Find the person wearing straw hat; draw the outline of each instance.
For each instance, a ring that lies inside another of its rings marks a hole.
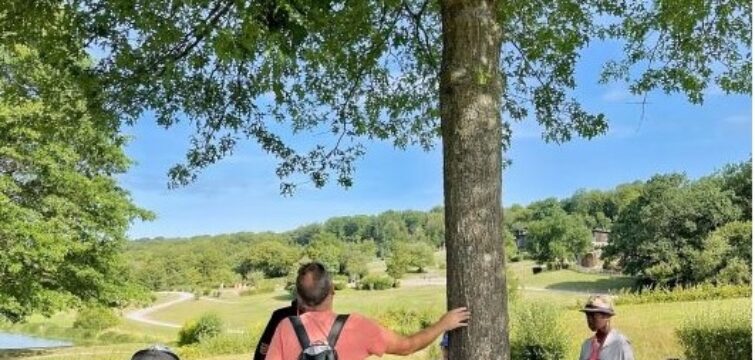
[[[610,320],[615,314],[611,298],[605,295],[597,295],[589,298],[585,306],[580,311],[585,313],[588,326],[592,332],[596,332],[594,336],[586,340],[581,347],[580,360],[634,360],[633,350],[629,341],[626,337],[617,330],[611,327]]]

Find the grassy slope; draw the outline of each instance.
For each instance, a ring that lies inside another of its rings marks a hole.
[[[687,315],[700,311],[751,306],[751,299],[733,299],[716,301],[622,306],[617,308],[618,315],[613,324],[631,339],[638,359],[661,359],[682,355],[673,331]],[[583,301],[586,295],[569,291],[589,291],[604,292],[630,285],[631,279],[583,273],[567,270],[532,275],[529,261],[511,264],[512,271],[520,278],[519,283],[530,290],[520,291],[522,301],[546,301],[563,308],[564,320],[570,335],[570,358],[576,358],[581,341],[589,336],[582,313],[572,310],[576,302]],[[154,319],[171,322],[182,323],[207,311],[217,312],[231,328],[240,329],[258,326],[266,322],[271,311],[288,303],[288,298],[284,292],[243,297],[221,297],[222,302],[206,300],[191,300],[149,315]],[[372,315],[383,312],[392,307],[409,307],[417,309],[436,309],[439,313],[445,306],[445,288],[441,286],[422,286],[372,292],[348,290],[339,291],[335,300],[337,312],[357,312]],[[52,360],[73,359],[106,360],[124,359],[129,354],[148,343],[109,346],[79,347],[45,353],[43,357],[33,356],[26,359]],[[117,327],[118,331],[148,335],[155,341],[167,342],[175,340],[176,329],[156,327],[126,321]],[[71,325],[73,316],[69,314],[61,314],[49,320],[61,326]],[[249,353],[209,358],[215,360],[249,359]],[[425,359],[425,354],[420,354],[406,359]],[[400,359],[386,356],[385,359]],[[434,270],[438,274],[442,275],[442,271]],[[562,290],[557,292],[543,290]]]

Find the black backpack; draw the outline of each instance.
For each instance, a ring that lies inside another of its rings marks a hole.
[[[308,336],[300,318],[296,316],[289,317],[295,331],[302,350],[298,360],[338,360],[338,356],[335,347],[342,329],[349,315],[337,315],[327,339],[327,344],[320,341],[311,344]]]

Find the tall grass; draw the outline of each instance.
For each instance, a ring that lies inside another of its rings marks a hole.
[[[615,305],[654,303],[695,301],[708,300],[718,300],[734,298],[744,298],[751,297],[752,289],[752,285],[721,285],[717,286],[710,284],[702,284],[688,287],[676,287],[672,289],[664,289],[648,290],[640,292],[623,291],[616,293]]]
[[[733,311],[707,311],[693,315],[676,331],[678,337],[684,350],[685,357],[689,360],[740,360],[751,359],[752,349],[752,332],[751,323],[752,315],[751,308],[737,309]]]

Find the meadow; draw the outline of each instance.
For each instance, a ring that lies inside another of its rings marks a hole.
[[[510,272],[516,276],[519,287],[517,298],[510,306],[515,307],[528,302],[545,302],[557,307],[562,315],[560,320],[569,335],[569,359],[577,358],[581,342],[590,335],[583,316],[576,308],[590,293],[616,292],[633,284],[631,278],[565,270],[546,272],[535,275],[530,270],[532,262],[524,261],[510,264]],[[613,324],[631,339],[637,359],[662,359],[682,357],[682,350],[674,332],[689,315],[702,312],[747,310],[751,308],[751,298],[617,306]],[[259,332],[272,310],[290,303],[290,295],[281,288],[272,293],[244,296],[239,296],[229,291],[223,292],[221,296],[194,298],[157,311],[148,315],[149,319],[180,325],[207,312],[216,313],[222,318],[229,333]],[[357,312],[376,317],[391,311],[402,310],[425,311],[440,314],[445,307],[445,287],[442,283],[443,270],[435,268],[424,274],[408,274],[400,288],[381,291],[363,291],[344,289],[336,293],[335,310],[343,313]],[[39,359],[54,360],[72,359],[105,360],[127,359],[136,350],[153,343],[175,344],[178,328],[150,325],[124,318],[121,323],[108,331],[112,334],[124,334],[122,344],[108,344],[102,340],[73,339],[77,346],[65,349],[0,355],[0,358],[19,357],[29,360]],[[57,314],[51,318],[33,317],[25,324],[13,326],[9,330],[65,337],[65,330],[71,328],[75,317],[73,312]],[[249,359],[252,349],[235,354],[199,357],[204,359],[219,360]],[[406,358],[416,360],[432,358],[438,349],[431,349]],[[159,294],[157,304],[174,299],[176,294]],[[373,264],[374,271],[382,271],[380,264]],[[384,359],[400,359],[386,355]],[[186,352],[187,358],[197,358]]]

